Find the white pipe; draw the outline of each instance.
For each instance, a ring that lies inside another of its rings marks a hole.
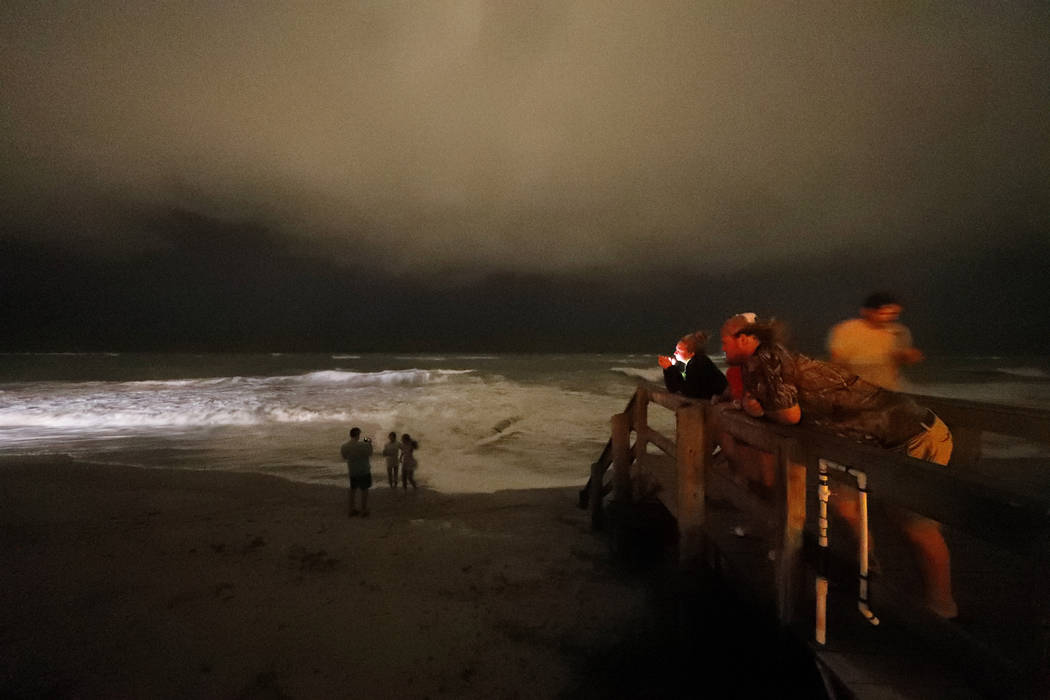
[[[860,541],[859,552],[859,577],[858,608],[862,615],[873,625],[879,625],[879,619],[874,615],[869,606],[868,590],[869,556],[868,507],[867,499],[868,495],[866,473],[851,469],[847,471],[857,479],[860,511],[859,536]]]
[[[826,615],[828,584],[827,572],[828,558],[828,527],[827,506],[830,495],[826,462],[822,459],[818,461],[819,473],[818,497],[819,501],[819,534],[820,558],[818,564],[818,573],[816,581],[815,641],[821,645],[826,645]]]
[[[820,513],[819,518],[821,555],[822,561],[820,574],[817,578],[816,642],[825,645],[826,631],[826,619],[828,526],[827,511],[827,504],[830,499],[830,491],[827,474],[829,468],[837,470],[855,478],[857,482],[859,512],[859,552],[858,609],[867,621],[873,625],[878,625],[880,621],[871,610],[869,604],[869,549],[867,487],[867,477],[865,472],[858,470],[822,458],[818,461],[819,477],[818,495],[820,502]]]

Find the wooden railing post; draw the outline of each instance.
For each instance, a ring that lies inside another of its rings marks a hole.
[[[645,433],[648,428],[647,418],[649,401],[649,392],[643,387],[639,387],[636,392],[633,404],[631,408],[632,420],[631,427],[636,433],[639,438]],[[642,453],[645,453],[643,448]]]
[[[706,430],[704,406],[693,404],[680,407],[676,412],[677,512],[679,535],[679,566],[690,569],[703,559],[703,528],[705,517],[705,482],[707,462],[710,458],[711,446],[710,431]]]
[[[632,499],[630,473],[630,416],[626,413],[621,413],[613,416],[611,420],[612,461],[613,475],[613,491],[615,500],[629,503]]]
[[[792,623],[798,586],[806,511],[806,465],[798,456],[796,443],[789,440],[780,440],[777,449],[777,470],[776,499],[778,514],[779,535],[776,552],[775,581],[778,619],[785,625]]]
[[[587,486],[589,491],[588,499],[590,510],[591,526],[593,530],[600,530],[604,528],[605,521],[604,516],[604,480],[607,464],[603,456],[591,465],[591,475]]]

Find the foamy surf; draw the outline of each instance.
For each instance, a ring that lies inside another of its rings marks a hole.
[[[623,410],[639,379],[663,382],[654,354],[497,356],[441,354],[425,356],[353,355],[266,355],[249,356],[130,355],[100,359],[97,355],[0,357],[0,453],[69,453],[81,459],[152,466],[261,472],[314,483],[345,484],[346,472],[337,452],[351,426],[359,426],[381,448],[389,431],[407,432],[420,441],[418,481],[434,489],[453,492],[579,485],[586,480],[590,466],[609,437],[609,417]],[[929,360],[939,379],[915,385],[918,392],[1050,408],[1050,383],[1040,377],[1050,363],[1021,359],[940,366]],[[673,431],[673,413],[653,407],[649,423],[660,430]],[[999,454],[1021,454],[1011,445],[1001,445]],[[382,458],[375,457],[374,473],[382,474]],[[993,372],[998,366],[1014,373]]]

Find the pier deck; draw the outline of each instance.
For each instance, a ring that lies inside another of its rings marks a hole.
[[[660,501],[677,521],[679,560],[683,569],[711,568],[808,644],[819,666],[849,695],[860,698],[910,698],[1045,697],[1047,692],[1047,643],[1050,618],[1045,597],[1050,535],[1050,464],[1029,458],[1023,462],[981,459],[980,419],[994,412],[996,430],[1045,445],[1050,439],[1050,412],[1024,410],[1014,423],[1003,417],[1009,409],[918,397],[947,417],[961,447],[948,468],[931,469],[927,464],[795,427],[773,426],[719,406],[697,404],[643,384],[624,411],[613,418],[613,436],[606,451],[592,467],[592,523],[602,524],[601,480],[609,468],[614,499],[621,502]],[[817,459],[832,459],[868,473],[871,489],[870,530],[877,569],[870,576],[870,606],[881,622],[874,627],[858,611],[858,541],[845,523],[830,519],[829,550],[818,547]],[[941,521],[952,555],[953,584],[961,613],[958,620],[947,621],[926,610],[919,599],[920,582],[910,549],[884,512],[887,504],[911,509]],[[758,467],[739,473],[712,446],[725,432],[765,454],[773,473],[762,476]],[[829,581],[824,644],[816,642],[816,580],[824,574]],[[647,407],[652,402],[674,411],[674,440],[649,426]]]

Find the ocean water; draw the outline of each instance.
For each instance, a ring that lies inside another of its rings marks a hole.
[[[503,489],[581,485],[609,436],[609,417],[623,409],[639,378],[660,381],[654,354],[527,355],[277,354],[14,354],[0,355],[0,454],[67,454],[83,460],[141,466],[261,472],[296,480],[344,485],[346,468],[337,454],[350,426],[359,426],[380,449],[389,431],[408,432],[420,442],[418,482],[444,492],[488,492]],[[910,389],[919,393],[1050,409],[1050,358],[969,357],[932,358],[909,374]],[[659,429],[672,426],[670,413],[654,405],[650,422]],[[374,476],[383,477],[382,458],[373,460]]]

